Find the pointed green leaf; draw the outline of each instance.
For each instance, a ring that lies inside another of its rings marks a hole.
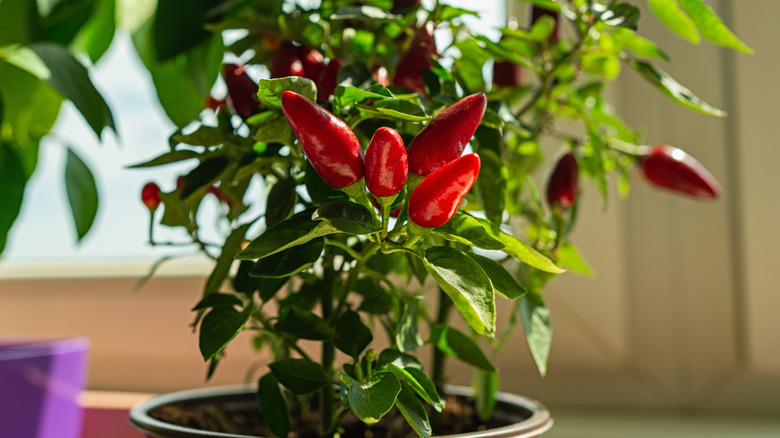
[[[699,44],[700,38],[695,23],[680,8],[677,0],[648,0],[651,9],[653,13],[663,24],[683,38],[694,44]]]
[[[368,327],[364,325],[359,316],[356,312],[349,310],[344,313],[337,321],[335,327],[336,336],[334,343],[339,350],[347,354],[356,360],[360,354],[370,343],[373,339],[371,331]]]
[[[319,207],[311,218],[316,221],[325,221],[331,224],[333,228],[341,232],[357,235],[374,233],[380,231],[381,227],[376,222],[371,212],[361,205],[347,200],[336,200],[325,204]]]
[[[418,323],[417,325],[419,300],[413,299],[403,304],[403,312],[398,327],[395,338],[398,349],[402,352],[412,351],[423,345],[423,341],[418,331]]]
[[[498,390],[498,374],[496,371],[490,372],[479,369],[477,369],[474,374],[475,401],[475,407],[479,416],[482,421],[488,421],[492,416],[496,403],[496,394]]]
[[[72,149],[68,148],[65,172],[65,184],[72,216],[79,241],[85,236],[91,227],[97,214],[98,204],[98,193],[93,174],[87,166]]]
[[[396,398],[401,390],[401,385],[395,375],[387,371],[380,371],[372,376],[368,383],[364,385],[345,374],[339,373],[341,379],[343,383],[347,388],[347,396],[351,409],[360,420],[370,425],[375,423],[394,406]]]
[[[534,268],[547,272],[557,274],[565,271],[559,268],[548,258],[517,238],[503,231],[496,225],[485,219],[475,218],[490,234],[493,238],[502,242],[504,246],[501,250],[513,257]]]
[[[272,373],[268,373],[259,380],[257,396],[261,415],[266,425],[276,437],[286,438],[290,430],[289,414],[285,397],[281,393],[278,382]]]
[[[317,238],[304,244],[285,249],[269,256],[258,260],[249,275],[254,277],[273,278],[279,278],[288,277],[309,268],[320,258],[324,245],[324,238]]]
[[[217,293],[212,293],[202,299],[193,307],[193,311],[219,307],[231,307],[240,306],[244,304],[242,300],[235,295],[231,294]]]
[[[433,407],[437,412],[441,412],[444,406],[444,402],[440,397],[431,379],[419,368],[411,367],[407,369],[402,368],[392,363],[386,365],[387,369],[395,374],[398,379],[406,386],[410,388],[421,398]]]
[[[212,358],[219,352],[236,336],[240,333],[244,325],[248,320],[252,310],[252,305],[240,312],[232,307],[218,307],[214,308],[204,316],[200,326],[199,341],[199,347],[204,360],[207,361]]]
[[[15,151],[6,144],[0,143],[0,199],[2,199],[2,208],[0,208],[0,255],[7,244],[7,238],[11,228],[17,217],[21,208],[26,184],[26,176],[21,162]]]
[[[682,7],[704,37],[708,40],[716,44],[746,53],[752,54],[753,50],[746,45],[736,36],[729,29],[712,9],[701,0],[680,0]]]
[[[335,332],[326,321],[311,312],[294,307],[289,307],[281,310],[279,320],[274,327],[278,331],[288,334],[296,338],[323,341],[333,339]]]
[[[316,100],[317,91],[315,83],[311,80],[303,77],[293,76],[289,77],[260,80],[258,85],[259,87],[257,95],[259,100],[266,105],[278,108],[281,108],[281,96],[286,91],[293,91],[313,101]]]
[[[576,246],[569,242],[567,242],[559,248],[557,255],[557,262],[562,266],[573,272],[589,277],[594,277],[596,274],[595,269],[585,260],[580,251]]]
[[[670,98],[687,107],[703,113],[721,117],[726,116],[725,112],[710,105],[695,95],[688,89],[683,86],[662,70],[647,62],[636,60],[630,60],[629,65],[636,70],[652,85],[659,89]]]
[[[443,225],[434,229],[433,234],[451,241],[455,241],[479,248],[490,250],[499,250],[504,248],[505,246],[502,242],[492,236],[492,234],[475,218],[469,215],[462,213],[457,213],[454,217]]]
[[[326,385],[332,383],[320,365],[308,359],[287,358],[271,363],[268,365],[276,379],[285,387],[294,393],[301,395],[312,393]]]
[[[459,250],[449,247],[439,246],[428,248],[425,252],[424,264],[427,271],[435,278],[441,289],[449,295],[455,306],[474,330],[478,333],[488,336],[495,336],[495,299],[493,287],[488,277],[482,269],[475,261]]]
[[[229,274],[235,255],[240,252],[247,231],[251,224],[249,223],[240,226],[231,232],[231,233],[225,241],[220,254],[217,258],[216,263],[206,283],[204,290],[204,296],[214,292],[218,292]]]
[[[266,257],[292,247],[300,245],[319,237],[338,232],[328,221],[315,221],[311,219],[314,210],[308,209],[295,215],[266,229],[261,235],[250,243],[236,258],[242,260],[252,260]]]
[[[481,160],[481,169],[483,178],[477,178],[476,184],[477,192],[481,205],[486,216],[490,221],[496,224],[501,224],[506,203],[507,189],[507,185],[509,174],[506,165],[496,152],[492,150],[480,147],[479,152]]]
[[[429,340],[434,346],[443,352],[466,363],[488,371],[495,371],[495,368],[488,358],[483,353],[475,341],[461,332],[451,327],[441,324],[437,324],[432,327]]]
[[[525,332],[526,338],[533,358],[541,375],[544,376],[546,372],[552,339],[552,329],[549,310],[546,307],[540,295],[533,293],[528,293],[516,301],[518,310],[520,314]]]
[[[621,27],[625,27],[633,30],[637,30],[640,17],[640,10],[635,6],[624,3],[617,3],[601,14],[601,21],[610,26]]]
[[[387,364],[393,364],[404,369],[414,368],[422,370],[422,365],[419,359],[409,354],[402,353],[395,349],[389,348],[382,351],[377,359],[377,367],[380,368]]]
[[[509,299],[516,299],[526,293],[526,289],[518,283],[514,276],[510,273],[498,262],[489,258],[473,253],[467,253],[470,257],[480,265],[490,279],[496,292]]]
[[[399,410],[408,423],[420,437],[429,438],[433,432],[426,412],[422,404],[415,395],[415,392],[407,387],[403,387],[397,396],[395,405]]]
[[[182,182],[182,186],[180,195],[181,199],[185,199],[194,193],[199,189],[214,183],[229,164],[228,158],[216,156],[204,160],[194,169],[183,177]]]
[[[190,159],[198,158],[200,154],[191,150],[182,149],[165,153],[158,156],[151,160],[129,166],[129,168],[141,168],[158,166],[182,161]]]

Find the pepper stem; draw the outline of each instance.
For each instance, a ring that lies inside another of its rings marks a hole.
[[[376,214],[375,210],[366,192],[364,178],[362,178],[350,185],[342,188],[339,188],[352,199],[367,209],[372,215],[375,222],[379,223],[379,219]]]

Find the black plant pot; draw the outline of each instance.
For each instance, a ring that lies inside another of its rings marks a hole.
[[[152,417],[151,412],[172,405],[200,406],[208,404],[218,405],[228,412],[257,411],[256,388],[252,386],[241,385],[204,388],[164,394],[152,398],[134,407],[130,412],[130,424],[150,438],[194,438],[201,437],[224,438],[259,438],[256,436],[206,431],[164,422]],[[494,414],[494,419],[506,425],[500,427],[463,434],[450,435],[446,437],[493,438],[531,438],[542,434],[552,427],[553,422],[549,410],[539,402],[525,397],[500,392],[497,396],[498,401]],[[445,391],[449,394],[465,398],[471,393],[471,389],[466,387],[448,386]]]

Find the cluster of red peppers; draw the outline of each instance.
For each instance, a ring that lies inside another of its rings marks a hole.
[[[353,132],[345,123],[317,104],[294,92],[288,91],[282,94],[282,110],[306,157],[316,172],[331,186],[343,190],[355,198],[360,197],[364,185],[384,209],[389,209],[392,202],[407,185],[410,195],[407,202],[409,220],[419,228],[428,229],[441,226],[452,218],[466,195],[475,183],[480,167],[480,159],[476,153],[460,156],[476,130],[486,109],[486,98],[484,94],[468,96],[440,113],[417,135],[406,149],[399,133],[388,127],[379,128],[374,134],[364,154],[359,142]]]
[[[317,87],[317,101],[325,101],[332,94],[337,84],[338,74],[344,64],[337,58],[326,60],[318,50],[296,45],[290,41],[284,41],[277,47],[269,65],[271,78],[277,78],[293,76],[304,77],[313,80]]]

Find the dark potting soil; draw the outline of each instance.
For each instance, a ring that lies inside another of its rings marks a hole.
[[[269,437],[274,436],[264,424],[255,404],[243,402],[226,400],[207,403],[199,403],[185,402],[162,406],[150,412],[151,416],[161,421],[195,429],[243,435]],[[459,434],[505,426],[523,419],[523,412],[512,412],[501,418],[484,423],[478,417],[472,402],[465,398],[450,395],[446,397],[446,407],[442,413],[428,412],[434,436]],[[417,436],[398,411],[393,410],[382,418],[380,422],[369,427],[349,413],[342,425],[344,431],[341,436],[345,438],[404,438]],[[312,411],[310,420],[305,424],[298,424],[291,428],[290,438],[315,438],[319,437],[317,412]]]

